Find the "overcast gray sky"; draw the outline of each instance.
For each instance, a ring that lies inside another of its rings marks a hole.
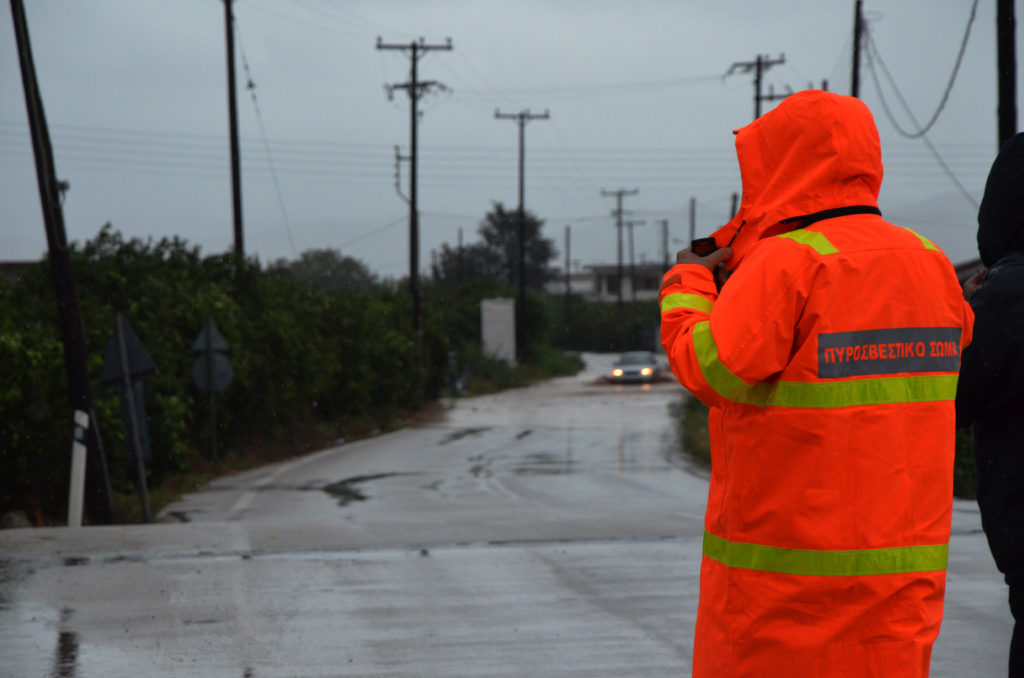
[[[402,51],[375,49],[378,35],[387,43],[452,40],[452,51],[431,51],[419,63],[419,78],[444,83],[423,100],[420,134],[421,263],[425,270],[436,247],[477,240],[477,226],[494,200],[514,209],[518,199],[518,126],[493,112],[548,111],[551,118],[526,125],[526,208],[545,221],[545,233],[562,251],[566,226],[571,227],[571,256],[582,265],[616,261],[615,202],[601,190],[640,189],[623,204],[634,221],[636,259],[662,260],[660,221],[667,218],[674,251],[689,237],[689,200],[697,199],[697,235],[705,235],[729,218],[730,195],[740,187],[731,131],[751,121],[754,111],[752,74],[726,74],[734,63],[753,61],[759,53],[785,62],[766,71],[764,93],[818,87],[849,94],[851,85],[853,0],[563,0],[235,0],[245,251],[265,262],[315,248],[336,248],[389,278],[408,274],[408,208],[395,191],[395,145],[409,153],[409,99],[401,90],[389,101],[383,86],[409,80],[409,60]],[[128,237],[180,236],[209,254],[229,250],[233,243],[227,108],[224,9],[222,0],[25,0],[33,50],[60,178],[71,182],[63,207],[69,239],[82,242],[108,222]],[[874,112],[882,139],[885,176],[880,203],[886,218],[933,238],[955,262],[976,256],[976,208],[996,146],[995,0],[980,0],[957,80],[928,138],[951,172],[947,173],[923,141],[902,138],[885,111],[865,55],[860,94]],[[871,60],[892,114],[906,131],[914,128],[901,99],[921,124],[930,119],[942,102],[971,13],[973,0],[864,0],[875,57]],[[0,21],[0,260],[39,258],[46,246],[9,7]]]

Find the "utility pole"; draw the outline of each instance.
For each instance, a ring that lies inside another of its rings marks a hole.
[[[98,430],[98,423],[93,405],[87,365],[84,331],[75,289],[62,210],[62,198],[68,184],[57,180],[51,143],[35,70],[27,24],[22,0],[11,0],[12,15],[34,156],[49,257],[57,301],[57,311],[68,379],[68,393],[76,434],[84,434],[86,447],[84,500],[87,513],[94,524],[111,524],[112,509],[106,463]]]
[[[234,253],[239,261],[244,257],[244,247],[242,213],[240,167],[240,158],[236,94],[233,27],[234,22],[232,8],[232,0],[223,0],[225,9],[226,49],[227,63],[228,97],[231,169],[232,173],[232,193],[234,236]]]
[[[461,286],[463,275],[463,229],[460,225],[457,232],[457,239],[458,247],[457,254],[456,277],[456,283]]]
[[[668,269],[669,265],[669,219],[663,219],[659,222],[662,224],[662,255],[664,259],[663,262]]]
[[[1007,140],[1017,132],[1016,86],[1015,29],[1014,0],[997,0],[998,102],[998,120],[999,148],[1003,146]]]
[[[570,317],[571,287],[571,260],[570,256],[571,234],[571,227],[566,224],[564,237],[565,243],[565,294],[564,317],[564,323],[567,329]]]
[[[549,119],[549,113],[546,109],[543,114],[533,114],[527,109],[515,114],[506,114],[496,110],[494,115],[495,119],[511,119],[517,121],[519,129],[519,153],[518,238],[518,294],[517,305],[518,309],[516,326],[517,336],[517,346],[520,352],[521,362],[525,360],[528,355],[528,335],[525,324],[525,209],[524,200],[525,126],[528,121],[535,119]]]
[[[731,196],[731,204],[730,219],[736,215],[738,210],[739,196],[738,192],[733,192]]]
[[[640,189],[636,188],[631,190],[621,189],[614,191],[601,190],[601,195],[606,197],[611,196],[616,196],[616,208],[611,214],[616,217],[617,233],[617,252],[618,254],[617,283],[618,306],[621,308],[623,302],[622,293],[623,265],[623,247],[622,234],[623,220],[622,218],[624,214],[622,206],[623,197],[629,195],[636,195]]]
[[[856,0],[855,7],[853,38],[852,65],[851,88],[851,96],[855,97],[859,97],[860,74],[860,52],[862,40],[863,28],[862,0]]]
[[[691,243],[696,238],[696,197],[691,197],[689,205],[689,239]]]
[[[775,95],[773,89],[769,95],[761,95],[763,73],[773,66],[785,63],[785,56],[780,54],[780,58],[773,60],[769,56],[758,54],[754,61],[740,62],[733,63],[725,75],[730,75],[734,72],[747,73],[754,72],[754,119],[761,116],[761,102],[785,98],[789,94]]]
[[[636,302],[635,285],[636,281],[635,274],[634,244],[633,233],[633,227],[643,225],[647,222],[642,221],[626,221],[625,224],[628,230],[629,261],[629,265],[631,288],[631,300]]]
[[[426,91],[433,87],[444,87],[436,81],[418,81],[418,61],[425,53],[435,50],[452,50],[452,45],[450,37],[445,44],[437,45],[426,44],[422,38],[407,44],[385,44],[379,36],[375,47],[379,50],[401,50],[408,53],[411,65],[409,82],[384,86],[388,96],[392,98],[394,89],[406,89],[410,99],[410,178],[409,200],[410,280],[410,290],[412,298],[412,312],[413,328],[417,344],[417,399],[422,402],[424,376],[422,342],[422,322],[421,317],[418,270],[419,266],[418,210],[417,201],[417,140],[418,102],[422,90]]]

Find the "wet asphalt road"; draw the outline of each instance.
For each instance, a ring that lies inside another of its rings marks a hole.
[[[0,676],[676,676],[689,674],[706,478],[679,458],[668,406],[682,394],[675,383],[613,387],[595,381],[612,357],[588,356],[588,370],[576,377],[455,403],[435,422],[222,479],[164,511],[169,523],[147,526],[7,531],[0,534]],[[970,504],[957,503],[946,623],[936,647],[933,676],[999,675],[1009,630],[1002,593]]]

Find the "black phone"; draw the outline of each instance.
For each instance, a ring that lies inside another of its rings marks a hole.
[[[712,237],[692,239],[690,247],[691,251],[701,257],[706,256],[718,249],[716,240]]]

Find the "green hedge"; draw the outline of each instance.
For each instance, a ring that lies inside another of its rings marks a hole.
[[[135,491],[124,453],[124,435],[116,389],[101,388],[98,381],[104,353],[119,311],[153,358],[158,370],[144,381],[146,410],[153,461],[147,472],[151,489],[169,478],[195,469],[210,453],[209,399],[192,384],[193,342],[208,318],[212,318],[229,345],[235,379],[217,399],[218,455],[244,457],[268,446],[302,451],[300,436],[312,429],[325,442],[391,426],[420,405],[415,336],[411,322],[411,298],[404,283],[385,282],[360,291],[321,291],[279,266],[263,270],[256,260],[237,261],[232,255],[201,256],[198,248],[176,238],[154,241],[127,240],[108,226],[92,240],[72,248],[71,255],[83,325],[94,401],[113,493],[131,498]],[[13,284],[0,282],[0,359],[4,368],[0,384],[0,514],[17,509],[56,523],[65,517],[72,429],[64,361],[49,263],[41,260]],[[445,385],[449,351],[457,352],[461,364],[472,358],[477,373],[496,368],[479,356],[479,301],[486,296],[515,296],[511,289],[491,283],[445,289],[426,280],[422,287],[423,397],[436,400]],[[543,299],[531,293],[527,304],[531,345],[538,356],[550,351]]]

